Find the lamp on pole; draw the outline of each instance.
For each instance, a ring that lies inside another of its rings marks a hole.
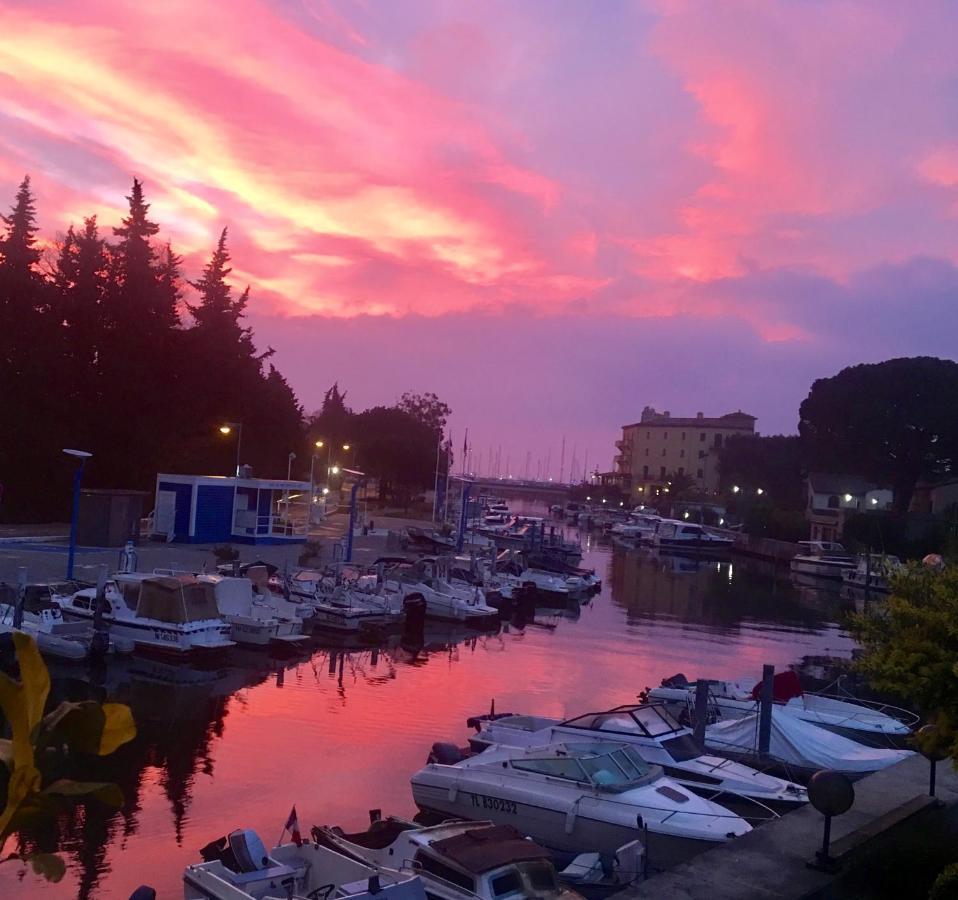
[[[237,434],[236,445],[236,459],[235,476],[239,477],[240,471],[242,423],[226,422],[219,427],[220,434],[229,435],[235,430]]]
[[[70,536],[66,578],[72,581],[74,570],[74,564],[77,539],[79,501],[82,476],[86,460],[92,457],[92,453],[81,450],[64,448],[62,452],[79,460],[74,474],[73,487]]]

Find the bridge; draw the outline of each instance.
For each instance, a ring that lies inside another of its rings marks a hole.
[[[557,502],[568,500],[572,489],[569,485],[552,481],[545,481],[523,480],[512,478],[474,478],[470,479],[475,485],[471,492],[474,496],[478,491],[486,495],[531,499],[553,500]]]

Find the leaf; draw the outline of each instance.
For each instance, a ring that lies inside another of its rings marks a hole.
[[[122,792],[118,785],[111,783],[89,782],[78,782],[67,779],[60,779],[46,787],[41,793],[45,795],[53,795],[65,797],[91,797],[107,805],[118,807],[122,806],[124,799]]]
[[[33,746],[31,740],[34,729],[42,719],[43,711],[50,688],[49,674],[33,639],[21,632],[13,632],[13,638],[21,674],[21,681],[17,681],[0,672],[0,705],[10,725],[12,732],[12,754],[15,767],[25,766],[32,767],[34,762]]]
[[[42,854],[36,854],[26,857],[35,873],[43,877],[48,881],[56,883],[60,881],[64,877],[66,870],[66,865],[60,856],[50,853],[44,853]]]
[[[73,751],[95,755],[99,753],[101,739],[106,719],[105,713],[99,704],[93,701],[63,702],[45,719],[38,740],[38,746],[67,744]]]
[[[40,772],[31,764],[22,766],[18,765],[14,770],[8,783],[6,807],[0,815],[0,847],[9,830],[11,821],[20,806],[30,794],[39,790],[41,782]]]
[[[105,720],[100,739],[98,751],[99,755],[103,756],[111,754],[120,746],[132,740],[136,735],[136,728],[130,708],[126,705],[113,703],[103,703],[102,710],[105,716]]]
[[[13,748],[12,741],[5,739],[0,739],[0,761],[10,769],[12,770],[13,766]]]

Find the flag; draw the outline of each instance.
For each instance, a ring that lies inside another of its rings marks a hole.
[[[293,841],[298,846],[302,846],[302,840],[300,832],[297,814],[295,804],[292,808],[288,818],[284,827],[284,832],[289,831]]]

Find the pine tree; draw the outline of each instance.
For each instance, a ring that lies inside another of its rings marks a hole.
[[[249,286],[237,299],[233,300],[231,287],[226,280],[233,270],[229,265],[231,258],[226,244],[228,228],[223,228],[211,259],[204,268],[201,279],[189,283],[200,293],[200,303],[186,305],[196,323],[196,328],[221,344],[234,348],[239,359],[251,358],[255,354],[250,329],[242,326],[241,321],[244,317],[249,297]]]
[[[35,203],[30,186],[30,176],[26,175],[19,186],[14,204],[9,215],[0,216],[6,228],[6,235],[0,241],[0,256],[5,270],[25,278],[39,279],[39,275],[34,268],[40,259],[40,252],[36,246],[36,236],[37,232]]]

